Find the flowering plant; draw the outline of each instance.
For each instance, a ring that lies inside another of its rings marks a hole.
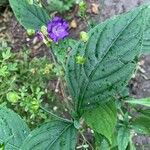
[[[65,20],[59,17],[56,17],[51,20],[53,21],[49,21],[48,24],[47,29],[49,38],[51,38],[54,42],[58,42],[59,40],[64,39],[67,35],[68,37],[69,32],[68,34],[69,25]]]
[[[134,145],[132,141],[133,133],[135,132],[145,134],[150,134],[149,126],[150,122],[150,119],[146,112],[140,114],[136,117],[129,111],[126,105],[128,102],[132,108],[132,104],[141,104],[150,108],[149,98],[140,100],[142,101],[132,100],[131,101],[128,93],[127,84],[131,78],[136,69],[138,59],[141,54],[149,50],[150,30],[150,7],[148,4],[140,7],[132,11],[105,21],[89,31],[88,33],[82,32],[81,35],[81,39],[74,44],[71,48],[72,49],[70,54],[66,53],[67,61],[63,62],[65,75],[60,74],[60,80],[65,77],[70,96],[67,91],[65,94],[64,101],[71,115],[71,119],[65,119],[49,112],[56,120],[44,124],[40,127],[30,132],[30,131],[24,122],[13,112],[6,108],[0,107],[0,128],[0,141],[2,141],[7,149],[12,149],[14,148],[24,150],[44,149],[45,150],[59,150],[90,149],[113,149],[126,150],[127,148],[134,149]],[[28,4],[26,0],[22,0],[18,5],[18,0],[10,0],[11,6],[19,22],[27,29],[33,30],[37,31],[37,35],[52,49],[51,53],[54,58],[55,64],[57,66],[60,57],[56,48],[68,34],[69,24],[63,19],[58,17],[50,18],[45,9],[33,4],[32,5]],[[93,132],[96,144],[89,143],[84,136],[84,124],[87,124],[91,129],[91,135]],[[83,143],[76,147],[78,132],[80,133],[83,138]],[[3,132],[3,130],[7,130],[8,132]],[[134,111],[137,113],[136,108]]]

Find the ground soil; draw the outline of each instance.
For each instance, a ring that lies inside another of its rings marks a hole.
[[[34,56],[48,55],[48,51],[46,47],[39,42],[37,38],[34,38],[30,39],[26,34],[24,30],[19,24],[16,20],[9,8],[8,6],[6,9],[3,9],[3,15],[1,12],[0,19],[0,40],[4,40],[4,39],[9,42],[12,47],[14,51],[17,51],[25,46],[30,47]],[[95,15],[96,14],[89,14],[91,19],[92,19],[96,22],[101,22],[112,16],[126,12],[131,9],[143,3],[145,1],[143,0],[87,0],[87,3],[89,8],[89,10],[92,3],[99,4],[99,14]],[[138,72],[137,73],[131,81],[129,85],[130,89],[130,92],[133,97],[139,98],[146,97],[150,96],[150,55],[146,55],[148,56],[142,56],[140,60]],[[137,146],[137,149],[142,150],[150,150],[150,137],[142,136],[136,136],[135,135],[134,140]],[[78,23],[78,25],[77,29],[75,29],[71,30],[71,36],[75,38],[77,38],[79,34],[79,31],[84,30],[86,27],[86,22],[78,20],[78,18],[76,18]]]

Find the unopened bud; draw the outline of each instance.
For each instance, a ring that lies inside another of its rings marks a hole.
[[[87,33],[83,31],[81,31],[80,34],[80,40],[84,42],[87,42],[89,38],[88,33]]]
[[[77,56],[76,59],[76,63],[79,64],[83,65],[85,63],[86,59],[85,57],[81,56]]]
[[[47,27],[43,25],[41,28],[41,32],[45,35],[48,35],[47,28]]]
[[[33,29],[27,29],[27,33],[29,36],[33,36],[35,34],[35,30]]]
[[[42,32],[38,31],[36,32],[36,36],[37,36],[39,40],[44,41],[45,38]]]

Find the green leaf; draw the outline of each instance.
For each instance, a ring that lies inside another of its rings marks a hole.
[[[141,99],[134,99],[126,101],[124,102],[132,104],[137,104],[145,106],[150,107],[150,98],[145,98]]]
[[[9,0],[11,6],[13,10],[16,17],[22,26],[23,26],[27,29],[33,29],[37,30],[41,28],[41,26],[46,25],[50,18],[44,9],[40,7],[39,6],[34,4],[30,5],[27,1],[28,0]]]
[[[130,145],[128,146],[130,146],[129,150],[136,150],[135,144],[132,142],[134,141],[130,141]],[[131,138],[131,140],[132,140],[132,139]]]
[[[145,18],[145,24],[144,35],[143,39],[142,52],[143,53],[147,54],[148,53],[149,55],[150,51],[150,16],[146,14],[149,14],[150,9],[149,11],[150,8],[144,13],[148,16],[146,17]]]
[[[12,55],[10,49],[9,49],[4,52],[2,52],[2,56],[4,60],[5,60],[9,59]]]
[[[18,150],[19,148],[19,147],[25,139],[29,133],[30,131],[26,124],[25,123],[17,114],[10,110],[1,106],[0,107],[0,143],[4,143],[5,147],[5,150]]]
[[[144,116],[140,116],[138,117],[131,122],[132,128],[138,133],[142,134],[146,134],[150,135],[150,119],[148,115],[148,117]]]
[[[105,103],[107,104],[102,104],[97,107],[97,108],[85,111],[83,115],[83,119],[84,118],[86,123],[94,130],[98,133],[101,134],[107,138],[110,142],[111,143],[112,143],[112,139],[111,138],[115,128],[117,120],[117,114],[116,107],[114,102],[110,101],[110,102]]]
[[[143,109],[145,110],[141,110],[137,111],[139,112],[143,115],[145,115],[145,116],[150,118],[150,109]]]
[[[109,143],[105,137],[97,133],[95,133],[96,149],[97,150],[110,150],[110,148]]]
[[[89,34],[89,39],[87,43],[79,42],[73,50],[69,58],[67,66],[67,80],[70,92],[75,102],[75,109],[79,114],[81,109],[85,109],[89,107],[93,107],[97,104],[110,100],[117,97],[124,89],[131,77],[135,70],[139,55],[141,54],[142,39],[144,24],[145,12],[147,9],[149,10],[148,6],[143,6],[123,15],[113,17],[113,18],[108,20],[92,29]],[[79,64],[75,61],[77,56],[81,56],[86,59],[85,64]],[[146,14],[149,15],[150,13]]]
[[[118,132],[117,140],[118,144],[118,149],[121,150],[126,150],[127,147],[130,139],[130,133],[129,129],[125,127],[121,127]]]
[[[31,132],[24,142],[20,149],[21,150],[75,150],[77,134],[77,130],[75,128],[72,123],[68,122],[58,121],[54,121],[47,123],[38,128]]]

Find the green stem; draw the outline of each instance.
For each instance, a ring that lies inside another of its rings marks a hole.
[[[62,77],[59,77],[60,81],[60,85],[62,90],[63,90],[64,97],[64,101],[66,104],[66,106],[70,113],[71,112],[73,111],[70,109],[70,104],[68,103],[67,96],[63,82],[61,78]],[[58,65],[57,61],[52,51],[54,50],[51,51],[50,49],[50,53],[51,55],[55,66],[57,67]],[[52,47],[51,48],[52,50]]]
[[[95,150],[94,149],[90,142],[87,140],[82,132],[82,131],[79,130],[80,133],[85,143],[87,143],[91,148],[91,150]]]

